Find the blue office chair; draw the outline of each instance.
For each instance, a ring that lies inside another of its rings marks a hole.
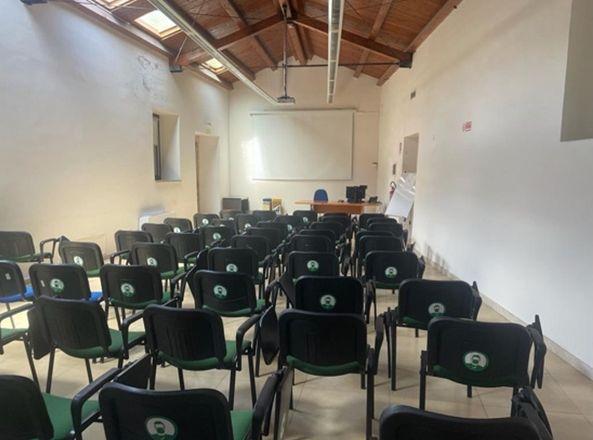
[[[314,194],[314,201],[326,202],[329,200],[327,191],[324,189],[317,189]]]

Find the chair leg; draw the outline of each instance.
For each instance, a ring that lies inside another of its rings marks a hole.
[[[366,426],[366,440],[372,440],[372,427],[374,415],[374,378],[373,374],[369,372],[367,375],[367,403]]]
[[[35,383],[39,386],[39,382],[35,367],[28,336],[25,336],[24,340],[23,338],[26,353],[29,364],[31,371],[32,377]]]
[[[391,368],[391,330],[390,326],[385,326],[385,338],[387,346],[387,361],[388,363],[387,368],[388,374],[388,378],[391,378],[391,373],[392,375]]]
[[[390,365],[391,363],[391,390],[396,391],[397,367],[397,328],[395,323],[390,330],[392,343],[391,352],[387,355],[391,357]]]
[[[467,396],[468,398],[472,398],[473,396],[472,387],[471,385],[467,385]]]
[[[54,363],[55,353],[55,348],[54,348],[50,351],[50,355],[48,368],[47,379],[46,388],[46,392],[48,395],[51,391],[52,379]]]
[[[236,374],[236,370],[233,366],[230,373],[229,394],[229,405],[231,410],[233,410],[234,406],[235,385]]]
[[[511,408],[511,417],[513,417],[517,416],[517,409],[513,399],[512,401]],[[513,387],[513,398],[518,392],[518,387]]]
[[[415,329],[415,337],[418,338],[419,336],[419,330],[417,329]]]
[[[10,316],[10,319],[9,317],[13,330],[15,327],[15,323],[13,317],[14,316]],[[7,311],[9,311],[11,310],[10,303],[6,303],[6,307]]]
[[[361,379],[361,389],[365,390],[364,389],[366,388],[365,373],[363,372],[360,377]]]
[[[91,383],[93,380],[92,374],[90,361],[89,359],[85,359],[85,363],[87,375],[89,383]]]
[[[254,339],[255,340],[256,348],[256,360],[255,373],[256,377],[259,377],[260,375],[261,354],[261,343],[257,334]]]
[[[149,383],[149,387],[152,391],[153,390],[155,389],[156,375],[158,364],[158,360],[157,356],[153,356],[153,360],[152,361],[150,379]]]
[[[427,354],[424,350],[421,355],[420,383],[419,409],[425,410],[426,398],[426,358]]]
[[[118,361],[117,368],[120,369],[123,367],[124,358],[124,354],[123,353],[118,357]]]
[[[255,380],[253,360],[253,353],[251,350],[248,354],[248,366],[250,382],[250,387],[252,403],[252,406],[256,406],[255,405],[257,398],[257,394]]]
[[[183,370],[180,368],[178,368],[178,376],[180,388],[180,390],[185,390],[184,378],[183,374]]]

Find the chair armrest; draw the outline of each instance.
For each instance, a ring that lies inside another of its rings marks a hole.
[[[55,254],[55,249],[57,244],[61,241],[63,237],[59,237],[57,238],[52,238],[46,239],[41,241],[39,245],[40,250],[40,254],[43,256],[48,255],[52,261]],[[46,244],[47,245],[48,244],[51,243],[51,251],[46,253],[44,249]]]
[[[124,358],[128,359],[128,353],[129,347],[128,340],[129,328],[131,324],[143,318],[143,310],[128,317],[122,321],[121,326],[122,339],[123,343]]]
[[[477,320],[480,308],[481,308],[482,303],[482,299],[477,284],[475,280],[472,284],[472,291],[474,298],[474,303],[473,320]]]
[[[266,288],[264,292],[264,298],[266,302],[266,305],[272,303],[275,307],[277,298],[278,293],[278,289],[281,289],[282,287],[279,280],[275,279],[277,280],[272,281]],[[270,300],[271,297],[271,301]]]
[[[245,334],[247,333],[247,331],[258,323],[261,317],[261,314],[255,314],[241,324],[238,328],[236,332],[236,345],[237,361],[238,369],[241,370],[241,354],[242,354],[241,350]]]
[[[544,340],[539,316],[536,314],[534,323],[527,326],[527,330],[532,338],[535,347],[534,354],[534,362],[531,380],[531,386],[533,387],[537,384],[538,388],[542,389],[543,383],[544,368],[545,356],[547,351],[547,347]]]
[[[252,434],[251,439],[257,439],[261,438],[261,434],[268,436],[269,432],[262,432],[262,426],[271,413],[272,407],[281,378],[281,372],[276,372],[270,378],[269,376],[260,392],[253,410]]]
[[[187,272],[189,268],[189,259],[193,257],[197,257],[201,251],[200,249],[199,251],[197,251],[191,252],[185,255],[184,255],[183,259],[184,271]]]
[[[34,306],[32,303],[28,303],[18,307],[4,312],[0,314],[0,322],[6,319],[16,315],[34,308]]]
[[[121,265],[121,263],[122,257],[130,252],[129,250],[122,250],[113,253],[109,255],[109,259],[111,264],[113,264],[115,263],[115,259],[119,257],[120,259],[119,261]]]
[[[181,299],[184,295],[186,283],[186,279],[187,271],[184,271],[184,272],[177,275],[170,280],[171,292],[171,297],[175,296],[174,295],[175,290],[176,291],[178,287],[178,284],[181,280],[181,284],[179,288],[179,293],[178,297]]]

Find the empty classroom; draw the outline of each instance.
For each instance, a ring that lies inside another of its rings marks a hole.
[[[0,440],[326,440],[593,440],[593,234],[593,0],[1,0],[0,27]]]

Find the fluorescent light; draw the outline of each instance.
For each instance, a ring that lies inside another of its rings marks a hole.
[[[159,10],[154,10],[140,17],[135,20],[139,25],[162,38],[180,29],[175,23]]]

